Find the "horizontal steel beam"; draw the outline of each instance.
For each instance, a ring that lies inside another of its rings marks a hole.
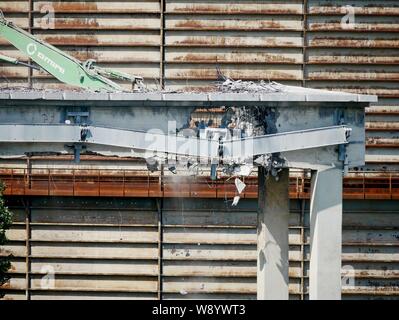
[[[303,130],[274,134],[258,136],[224,143],[224,157],[231,158],[235,158],[235,155],[240,154],[245,157],[256,155],[269,154],[281,152],[286,152],[304,149],[318,148],[327,146],[344,144],[348,143],[350,128],[346,126],[332,126],[328,127],[318,128]]]
[[[108,146],[180,155],[215,159],[221,157],[226,160],[236,160],[243,159],[257,155],[308,149],[348,143],[348,134],[350,130],[347,126],[335,126],[288,132],[227,141],[220,142],[216,140],[210,140],[164,134],[160,132],[144,132],[95,126],[59,125],[50,125],[0,124],[0,143],[36,143],[55,144],[59,143],[70,144],[104,145]]]

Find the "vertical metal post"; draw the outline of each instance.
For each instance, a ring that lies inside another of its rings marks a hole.
[[[98,171],[97,179],[98,181],[98,195],[100,198],[101,194],[101,176],[100,178],[101,173],[99,169]]]
[[[162,297],[163,291],[163,218],[164,196],[163,178],[164,174],[164,165],[161,163],[160,170],[161,192],[161,196],[158,198],[156,198],[156,202],[158,213],[158,236],[159,234],[158,243],[158,299],[163,301],[163,295]]]
[[[11,195],[14,195],[14,169],[11,169]],[[24,183],[24,187],[25,189],[25,185]]]
[[[32,169],[32,164],[30,156],[28,156],[27,159],[27,184],[29,189],[33,188],[32,187],[31,179]]]
[[[25,259],[26,271],[25,283],[26,291],[26,300],[30,300],[31,299],[30,292],[31,283],[30,279],[31,269],[31,246],[30,242],[31,236],[31,204],[29,199],[26,199],[25,206],[25,222],[26,238],[25,242],[26,250],[26,255]]]
[[[306,75],[307,49],[307,38],[308,18],[308,2],[307,0],[303,0],[303,48],[302,52],[303,56],[303,67],[302,65],[303,73],[302,86],[306,88]]]
[[[163,215],[163,198],[155,198],[156,202],[158,214],[158,237],[159,235],[158,243],[158,300],[162,300],[162,296],[163,286],[162,282],[163,280],[162,274],[163,274],[163,228],[163,221],[162,223]]]
[[[123,197],[127,196],[126,195],[126,184],[125,186],[126,182],[126,169],[124,169],[123,172]]]
[[[33,0],[29,0],[28,3],[28,32],[32,34],[33,34],[34,19],[33,14],[34,9]],[[32,68],[28,68],[28,82],[29,88],[32,88],[33,84],[32,78],[33,76],[33,70]],[[29,64],[32,64],[32,61],[29,57]]]
[[[335,168],[322,169],[312,172],[311,194],[310,215],[310,252],[309,287],[309,298],[313,300],[337,300],[341,299],[341,274],[342,230],[342,168]]]
[[[288,258],[289,248],[288,239],[289,229],[289,170],[285,169],[280,173],[278,182],[274,177],[266,177],[265,168],[260,168],[258,173],[259,187],[258,223],[257,244],[257,298],[260,300],[288,300],[289,296],[289,262]]]
[[[47,192],[48,191],[47,195],[50,196],[51,194],[51,174],[50,169],[47,169],[48,173],[47,177],[48,176],[47,182],[48,184],[48,188]]]
[[[305,290],[306,292],[305,283],[306,272],[305,269],[305,261],[306,257],[305,246],[306,241],[305,226],[306,219],[305,218],[305,209],[306,201],[305,199],[301,199],[300,225],[301,229],[301,300],[305,300]]]
[[[161,89],[165,89],[165,11],[166,7],[165,0],[160,0],[160,81]]]
[[[151,185],[150,180],[150,173],[151,172],[147,171],[147,197],[150,197],[150,189]]]
[[[366,187],[365,183],[366,185],[365,176],[365,171],[362,175],[363,177],[363,181],[362,179],[363,185],[363,199],[366,199]]]
[[[75,169],[72,169],[73,176],[73,180],[72,184],[73,188],[73,196],[75,196],[75,179],[76,181],[75,176]]]
[[[392,175],[390,172],[389,177],[389,195],[390,193],[389,199],[392,199]]]

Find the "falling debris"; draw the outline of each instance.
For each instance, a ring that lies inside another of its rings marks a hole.
[[[240,196],[235,196],[232,203],[232,206],[237,206],[237,204],[238,204],[240,200]]]
[[[180,294],[183,295],[187,295],[188,293],[186,290],[182,289],[181,291],[180,289]]]
[[[167,169],[170,169],[168,170],[174,174],[177,174],[177,170],[175,166],[171,166]]]
[[[267,173],[274,177],[278,182],[279,178],[279,174],[282,170],[284,167],[286,163],[286,159],[282,157],[279,153],[275,154],[268,154],[260,156],[254,160],[255,163],[259,165],[264,167],[267,171]]]
[[[235,185],[239,194],[241,194],[246,187],[246,184],[243,182],[238,178],[236,178],[235,181]]]
[[[223,173],[229,176],[242,176],[246,177],[250,175],[252,172],[254,168],[253,165],[246,164],[242,165],[234,163],[230,164],[226,164],[223,168]]]
[[[153,173],[154,172],[159,170],[159,162],[154,158],[147,158],[146,161],[147,169],[151,172]]]
[[[189,174],[195,176],[199,174],[199,166],[197,162],[192,162],[188,161],[187,164],[187,168],[189,172]]]
[[[238,175],[243,176],[249,176],[251,173],[253,169],[253,166],[251,165],[243,165],[236,167],[235,173]]]

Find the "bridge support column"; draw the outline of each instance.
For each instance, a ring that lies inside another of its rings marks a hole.
[[[341,299],[341,268],[342,224],[342,169],[338,168],[329,168],[312,172],[311,194],[310,215],[310,259],[309,282],[309,298],[313,300],[337,300]]]
[[[289,249],[288,238],[289,216],[289,169],[284,169],[280,172],[278,181],[272,176],[266,177],[264,168],[260,167],[258,175],[259,189],[257,248],[257,296],[258,300],[288,300],[289,296],[288,289],[289,280],[288,275],[288,257]]]

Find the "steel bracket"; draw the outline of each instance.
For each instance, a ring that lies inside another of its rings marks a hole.
[[[338,160],[343,162],[343,174],[344,176],[348,174],[349,168],[349,164],[347,150],[347,144],[341,144],[339,145],[338,146]],[[337,110],[336,115],[336,121],[337,125],[345,125],[345,115],[344,110]],[[346,132],[346,138],[349,140],[351,132],[351,129],[348,128]]]

